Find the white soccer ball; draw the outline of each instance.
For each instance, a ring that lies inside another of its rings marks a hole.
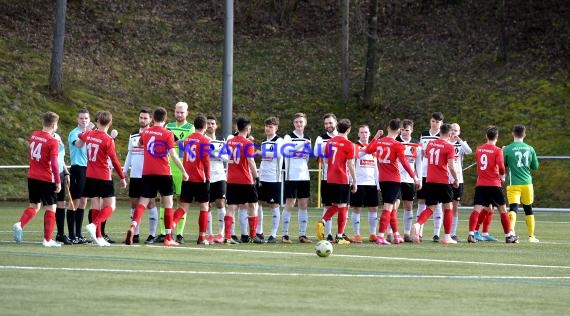
[[[329,241],[325,240],[319,240],[315,245],[315,250],[316,254],[320,257],[327,257],[331,255],[333,251],[333,247],[331,243]]]

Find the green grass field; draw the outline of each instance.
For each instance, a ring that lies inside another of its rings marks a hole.
[[[127,246],[118,244],[102,248],[90,245],[65,246],[58,249],[41,247],[43,211],[24,229],[24,242],[18,245],[12,241],[11,226],[19,217],[26,204],[3,203],[0,220],[0,315],[154,315],[158,314],[197,315],[402,315],[407,314],[436,315],[562,315],[568,312],[570,292],[570,243],[567,236],[570,229],[570,213],[540,213],[536,215],[539,244],[529,244],[524,237],[526,229],[521,215],[517,227],[522,239],[520,244],[484,243],[447,246],[430,242],[380,247],[366,242],[359,245],[335,246],[333,255],[327,258],[316,257],[312,245],[298,244],[255,245],[251,244],[199,246],[195,244],[196,220],[191,216],[187,223],[187,243],[174,249],[157,246]],[[114,239],[121,240],[128,225],[128,211],[122,206],[108,222],[107,231]],[[468,214],[464,211],[460,216],[460,236],[465,239]],[[314,235],[314,224],[321,212],[313,208],[309,235]],[[501,237],[499,219],[496,215],[491,232],[494,236]],[[147,221],[144,217],[140,236],[146,236]],[[432,227],[431,221],[426,224],[425,235],[431,235]],[[347,232],[352,233],[349,221]],[[361,231],[368,232],[365,224]],[[266,228],[270,221],[266,215]],[[291,227],[297,229],[296,220]]]

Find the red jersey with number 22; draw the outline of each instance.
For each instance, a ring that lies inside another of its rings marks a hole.
[[[249,140],[241,136],[237,136],[228,140],[227,143],[228,149],[231,151],[230,158],[228,162],[227,183],[230,184],[253,184],[253,180],[251,174],[247,158],[254,158],[255,152],[254,144]]]
[[[325,156],[327,156],[327,183],[342,184],[349,184],[349,180],[347,172],[347,159],[354,159],[355,155],[355,145],[345,137],[341,136],[336,136],[330,139],[329,139],[325,147]]]
[[[53,156],[57,161],[58,151],[58,141],[45,131],[36,131],[31,134],[29,141],[29,151],[30,165],[27,177],[33,179],[49,182],[53,182],[59,179],[59,173],[56,178],[52,172],[53,168],[51,165],[52,158]]]
[[[445,140],[437,139],[428,143],[425,152],[425,158],[427,158],[427,177],[426,182],[432,183],[449,184],[448,165],[448,159],[455,159],[455,151],[454,146]]]
[[[384,182],[388,181],[393,182],[401,182],[401,180],[398,162],[398,160],[412,178],[416,176],[406,159],[404,152],[406,148],[405,145],[390,137],[384,137],[374,141],[367,146],[366,153],[370,154],[374,153],[377,159],[379,168],[379,182]]]
[[[85,144],[87,155],[87,166],[86,177],[101,180],[111,180],[111,171],[109,167],[109,163],[108,158],[110,158],[112,165],[119,175],[121,179],[125,178],[122,168],[118,160],[116,153],[113,139],[105,132],[98,130],[92,130],[79,134],[78,136]]]
[[[143,175],[171,175],[171,171],[168,158],[170,149],[175,147],[174,136],[172,132],[161,126],[156,125],[146,129],[141,132],[140,142],[143,144],[144,152]]]
[[[500,187],[501,183],[500,176],[505,176],[505,169],[502,151],[499,147],[491,144],[484,144],[476,148],[477,176],[478,174],[476,185],[479,186],[495,186]]]

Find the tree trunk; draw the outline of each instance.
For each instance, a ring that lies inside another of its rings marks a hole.
[[[497,57],[498,61],[503,63],[507,61],[507,49],[508,41],[507,32],[506,27],[507,29],[507,23],[506,0],[499,0],[498,7],[498,15],[500,27],[499,42]]]
[[[348,101],[349,97],[350,84],[349,79],[349,16],[350,0],[341,0],[341,8],[342,14],[341,22],[342,28],[341,51],[341,70],[342,92],[343,101]]]
[[[374,76],[376,68],[376,61],[378,37],[377,31],[378,23],[378,0],[370,0],[369,5],[368,30],[367,36],[368,40],[368,45],[366,59],[365,78],[364,83],[363,104],[367,106],[371,106],[375,81]]]
[[[62,91],[62,77],[63,75],[62,70],[64,47],[65,30],[66,8],[67,0],[56,0],[56,14],[54,26],[52,55],[49,81],[50,92],[53,94],[60,94]]]

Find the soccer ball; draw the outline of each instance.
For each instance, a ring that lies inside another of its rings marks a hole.
[[[320,257],[327,257],[331,255],[333,251],[333,247],[331,243],[329,241],[325,240],[319,240],[315,245],[315,250],[316,254]]]

